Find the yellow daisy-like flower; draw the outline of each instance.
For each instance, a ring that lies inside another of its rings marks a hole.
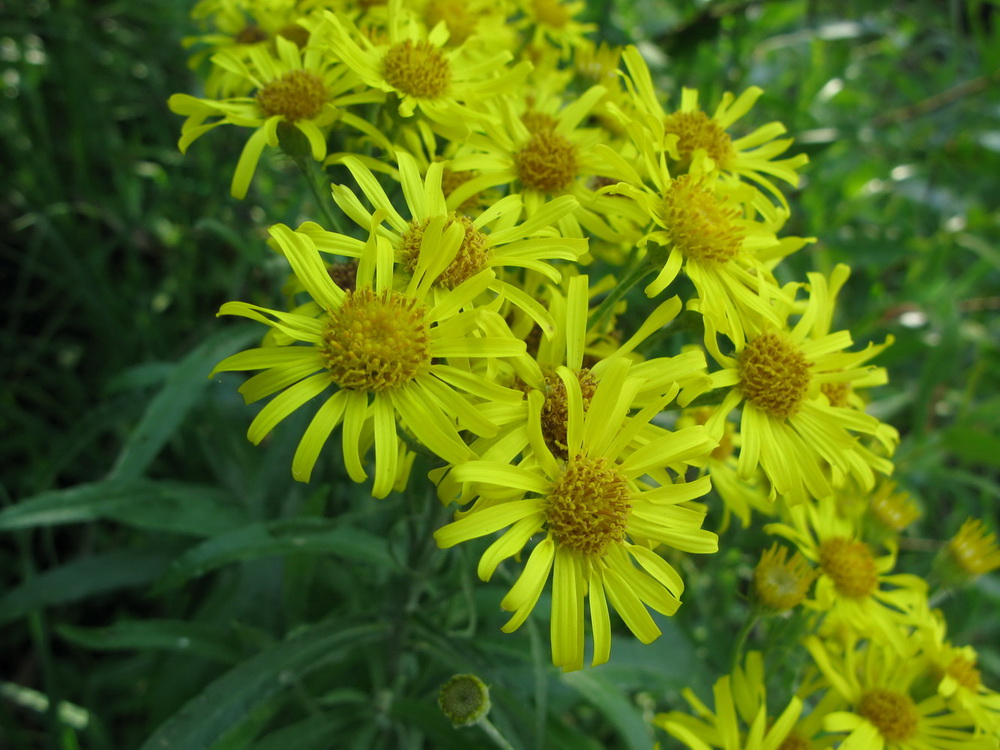
[[[519,25],[531,31],[531,45],[537,47],[552,43],[558,47],[565,58],[572,50],[585,46],[589,42],[585,36],[598,28],[595,24],[578,22],[576,18],[586,7],[584,0],[521,0],[519,4],[524,15]]]
[[[396,95],[398,102],[398,113],[403,117],[411,117],[419,108],[440,135],[460,137],[468,130],[467,124],[481,119],[479,104],[500,93],[511,90],[528,75],[530,64],[522,63],[510,69],[504,67],[512,57],[510,52],[502,51],[481,59],[474,59],[465,46],[452,49],[444,47],[450,33],[445,22],[440,22],[427,33],[399,0],[389,0],[386,38],[373,41],[349,21],[331,12],[326,13],[332,28],[330,43],[347,66],[354,70],[363,82],[372,89]]]
[[[577,261],[586,250],[586,239],[560,237],[551,227],[576,208],[575,198],[565,197],[550,201],[525,222],[517,223],[522,208],[517,196],[509,196],[499,200],[473,217],[460,214],[450,205],[442,189],[443,163],[430,163],[425,177],[421,177],[415,159],[406,152],[398,151],[399,177],[408,217],[401,215],[373,174],[359,159],[348,156],[341,161],[350,170],[363,194],[389,226],[377,226],[376,233],[388,240],[399,266],[412,274],[424,249],[423,236],[431,221],[443,221],[446,227],[456,226],[462,228],[458,248],[441,248],[448,258],[442,258],[440,272],[433,279],[433,294],[442,295],[484,270],[495,271],[505,267],[530,268],[554,282],[561,280],[561,273],[549,262],[555,260]],[[515,284],[509,283],[502,277],[492,277],[488,288],[526,312],[550,335],[554,327],[552,320],[540,303]],[[321,251],[356,258],[363,252],[364,242],[327,231],[309,221],[298,230],[311,237]],[[373,215],[349,187],[333,185],[334,199],[343,212],[361,227],[371,227]]]
[[[818,503],[807,503],[789,508],[790,523],[767,524],[764,528],[767,533],[781,536],[793,542],[804,557],[819,567],[819,574],[812,599],[805,602],[805,606],[826,613],[826,624],[832,627],[845,625],[854,632],[867,634],[881,642],[900,649],[904,648],[905,639],[901,635],[901,627],[921,625],[926,607],[926,582],[918,576],[907,574],[892,574],[896,560],[895,547],[890,547],[887,554],[877,558],[870,545],[862,541],[853,522],[838,516],[835,502],[829,498]]]
[[[831,687],[850,705],[850,710],[832,712],[823,720],[826,731],[848,735],[839,745],[840,750],[996,750],[998,739],[977,735],[973,717],[965,711],[952,709],[938,693],[921,699],[920,681],[928,669],[927,659],[900,652],[875,641],[868,641],[860,647],[854,638],[843,647],[828,645],[811,635],[803,642]]]
[[[675,711],[657,714],[652,722],[692,750],[710,750],[715,747],[724,750],[789,750],[812,747],[797,725],[803,706],[802,700],[794,695],[777,718],[772,720],[768,715],[763,661],[759,652],[749,652],[746,658],[746,669],[736,668],[732,676],[726,674],[713,685],[714,711],[701,702],[690,689],[684,688],[683,695],[698,717]]]
[[[628,46],[622,55],[630,77],[628,81],[636,114],[650,130],[663,132],[665,149],[680,170],[695,173],[718,171],[730,178],[743,178],[764,187],[779,200],[787,212],[787,201],[770,178],[776,178],[797,187],[799,180],[797,170],[809,162],[804,153],[790,158],[778,159],[792,145],[792,139],[779,139],[787,130],[780,122],[771,122],[736,140],[727,132],[731,126],[748,113],[763,92],[759,87],[750,87],[737,97],[727,91],[711,117],[699,107],[697,90],[683,88],[680,108],[672,113],[665,112],[645,61],[634,46]]]
[[[594,642],[593,665],[608,661],[611,644],[609,602],[640,641],[647,643],[661,635],[645,606],[668,616],[678,609],[684,584],[675,569],[652,550],[659,543],[686,552],[709,553],[717,550],[717,536],[701,528],[705,510],[687,503],[709,491],[708,479],[651,487],[639,479],[662,466],[703,456],[713,446],[700,426],[668,434],[633,451],[626,450],[635,435],[656,415],[652,408],[625,422],[631,404],[621,394],[634,392],[638,386],[628,378],[629,361],[622,359],[595,388],[589,409],[585,412],[579,378],[565,366],[556,370],[568,395],[567,442],[569,461],[557,460],[542,437],[541,413],[544,398],[538,390],[529,394],[532,461],[517,465],[481,460],[462,462],[452,470],[459,481],[473,482],[480,497],[472,509],[434,534],[439,546],[447,547],[507,529],[483,554],[478,567],[479,577],[488,581],[502,560],[518,554],[535,534],[545,534],[530,553],[522,573],[500,605],[514,614],[502,629],[507,633],[519,628],[534,607],[552,574],[551,642],[553,663],[567,671],[582,668],[584,656],[584,599],[588,599]]]
[[[698,300],[689,305],[707,316],[714,328],[739,340],[747,327],[780,324],[775,301],[782,293],[771,271],[777,262],[813,240],[796,237],[778,238],[775,233],[780,223],[759,221],[747,207],[754,193],[747,186],[722,183],[716,175],[686,174],[673,178],[662,153],[658,153],[644,130],[630,130],[639,157],[631,162],[605,145],[596,149],[619,176],[619,183],[602,188],[601,192],[626,196],[639,212],[643,226],[652,221],[655,228],[638,240],[646,253],[645,264],[657,274],[644,290],[649,297],[663,292],[683,270],[698,291]]]
[[[803,601],[818,574],[798,552],[793,553],[792,558],[788,559],[788,548],[775,543],[763,553],[753,573],[753,589],[756,600],[765,610],[774,613],[780,613],[792,609]]]
[[[244,198],[265,145],[275,147],[279,146],[279,127],[289,127],[305,137],[312,157],[318,161],[325,159],[327,148],[324,130],[338,121],[366,133],[373,129],[363,119],[337,108],[353,104],[376,101],[382,96],[377,92],[353,93],[359,82],[349,69],[332,61],[318,46],[310,44],[303,52],[291,40],[277,38],[278,57],[274,57],[265,48],[255,47],[246,50],[247,62],[234,53],[224,50],[212,58],[215,63],[250,82],[256,90],[255,96],[214,101],[176,93],[169,100],[170,110],[186,117],[178,145],[183,154],[194,140],[219,125],[228,124],[254,129],[241,154],[232,180],[231,191],[234,197]]]
[[[971,578],[990,572],[1000,567],[1000,548],[998,548],[996,534],[988,531],[982,520],[969,518],[949,542],[947,548],[947,555],[957,566]]]
[[[464,141],[452,161],[453,170],[474,172],[478,175],[456,190],[451,199],[459,200],[485,189],[498,186],[508,186],[509,192],[521,195],[526,215],[531,216],[538,211],[554,196],[574,196],[580,205],[577,210],[560,221],[559,228],[564,237],[592,236],[617,242],[627,239],[638,239],[639,232],[634,222],[635,211],[621,212],[629,207],[620,198],[596,194],[591,185],[596,176],[607,175],[617,176],[597,146],[607,140],[607,133],[580,125],[606,93],[602,86],[594,86],[561,108],[532,108],[523,98],[503,97],[490,104],[496,118],[481,124],[482,133],[474,133]]]
[[[310,33],[318,20],[314,14],[309,14],[296,3],[289,3],[282,0],[200,0],[192,10],[191,17],[208,29],[207,33],[182,39],[183,46],[198,48],[189,61],[190,67],[195,68],[216,53],[225,49],[231,54],[246,60],[249,49],[256,47],[268,50],[273,53],[277,51],[275,40],[280,37],[294,43],[301,49],[309,43]],[[207,95],[213,99],[248,95],[254,85],[244,77],[222,66],[212,64],[204,84]]]
[[[1000,737],[1000,694],[983,684],[978,666],[978,656],[975,649],[970,646],[956,647],[947,640],[947,622],[938,610],[931,614],[928,624],[920,630],[924,635],[920,645],[926,654],[937,682],[937,691],[949,704],[967,712],[972,715],[979,730],[988,735]]]
[[[849,331],[829,332],[836,296],[849,274],[847,266],[837,265],[829,281],[819,273],[808,273],[810,296],[798,322],[735,340],[735,356],[722,355],[716,335],[706,332],[706,348],[725,370],[713,374],[719,387],[733,386],[708,424],[715,434],[721,434],[723,421],[735,406],[742,404],[738,474],[748,479],[760,465],[772,485],[773,494],[783,495],[792,503],[829,496],[852,476],[867,492],[874,487],[875,471],[890,474],[892,462],[863,445],[854,434],[871,435],[890,453],[898,436],[891,427],[849,405],[834,403],[829,396],[840,384],[869,385],[885,382],[885,371],[864,364],[892,342],[870,346],[860,352],[843,351],[852,343]],[[787,302],[781,314],[784,318],[792,311]]]
[[[489,314],[485,310],[461,311],[490,283],[487,271],[458,286],[433,306],[429,306],[421,268],[404,291],[394,291],[392,253],[385,239],[372,235],[358,270],[356,290],[347,293],[333,282],[310,237],[278,224],[270,229],[273,237],[320,312],[318,316],[277,311],[242,302],[225,303],[218,314],[243,316],[272,326],[300,345],[274,346],[249,350],[224,359],[213,371],[264,370],[239,388],[249,403],[282,391],[260,411],[249,428],[248,439],[257,444],[284,418],[316,396],[332,390],[305,431],[291,463],[294,478],[308,481],[317,459],[332,430],[343,422],[343,454],[348,475],[357,483],[366,480],[362,451],[366,434],[373,432],[375,452],[374,497],[383,497],[393,488],[399,461],[397,416],[417,441],[446,461],[460,462],[473,456],[458,431],[462,427],[482,436],[497,429],[461,392],[481,395],[492,400],[520,400],[521,394],[498,386],[459,367],[447,363],[450,358],[513,357],[524,353],[524,343],[509,337],[479,336],[481,320]],[[459,233],[457,226],[446,229],[439,220],[427,228],[426,242],[436,235]]]

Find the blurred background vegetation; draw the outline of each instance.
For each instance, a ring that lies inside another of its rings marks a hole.
[[[287,470],[294,441],[276,436],[267,450],[252,448],[243,436],[251,415],[234,390],[239,377],[206,380],[212,364],[253,340],[255,332],[214,318],[218,305],[233,298],[266,303],[276,298],[283,272],[261,241],[265,226],[315,215],[292,166],[273,159],[243,203],[228,197],[229,177],[242,143],[235,132],[177,153],[180,120],[166,109],[169,94],[198,90],[180,41],[192,29],[184,3],[153,0],[0,0],[0,372],[0,535],[0,747],[13,748],[241,747],[329,747],[330,736],[353,737],[339,747],[407,747],[418,737],[442,737],[449,747],[481,747],[481,737],[454,732],[433,707],[434,690],[452,673],[491,665],[498,726],[524,746],[649,747],[643,711],[676,707],[679,687],[704,688],[726,669],[728,655],[707,647],[739,627],[749,560],[738,527],[726,532],[720,553],[687,565],[685,605],[651,648],[617,638],[610,666],[561,678],[530,666],[532,653],[547,659],[537,626],[503,637],[493,613],[469,624],[455,614],[444,623],[422,622],[417,602],[445,600],[470,582],[471,552],[442,557],[406,539],[439,509],[434,502],[401,511],[402,498],[359,505],[333,465],[309,486],[294,485]],[[839,315],[860,343],[893,335],[897,341],[880,361],[891,373],[871,408],[902,431],[896,480],[919,499],[926,515],[907,538],[899,568],[925,574],[938,544],[971,514],[997,524],[1000,480],[1000,2],[983,0],[717,1],[602,0],[586,9],[610,43],[640,42],[674,102],[681,86],[698,87],[706,103],[752,84],[765,87],[754,124],[780,119],[811,158],[788,231],[820,239],[787,263],[788,279],[845,262],[854,269]],[[987,685],[1000,688],[1000,584],[995,574],[943,602],[955,642],[976,645]],[[491,613],[508,581],[463,591]],[[360,533],[329,522],[347,513]],[[332,614],[339,629],[322,629]]]

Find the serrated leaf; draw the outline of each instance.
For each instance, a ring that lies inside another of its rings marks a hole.
[[[186,581],[232,563],[257,558],[298,554],[328,554],[383,566],[394,565],[384,539],[360,530],[344,526],[333,520],[320,518],[304,518],[255,523],[214,537],[186,551],[169,569],[157,586],[157,591],[162,591],[182,584]]]
[[[142,528],[174,531],[202,536],[217,534],[246,522],[241,511],[231,498],[221,491],[200,485],[141,479],[111,480],[42,493],[0,511],[0,530],[42,527],[91,521],[106,518]]]
[[[198,655],[216,661],[233,664],[240,660],[241,651],[228,630],[215,626],[178,620],[148,620],[144,621],[123,621],[107,627],[97,628],[88,628],[65,625],[56,625],[56,632],[63,638],[75,644],[97,650],[165,650]]]
[[[241,325],[224,329],[202,343],[176,364],[163,387],[151,401],[141,421],[131,433],[108,477],[114,479],[128,479],[140,476],[179,427],[185,417],[211,382],[208,376],[216,363],[243,347],[259,335],[259,328]]]
[[[41,607],[74,601],[113,590],[146,584],[161,576],[175,554],[168,550],[146,551],[129,550],[108,553],[79,559],[37,575],[0,598],[0,623],[8,622]]]
[[[308,628],[245,661],[216,680],[169,719],[143,744],[141,750],[206,750],[251,715],[255,709],[272,696],[302,679],[315,670],[339,659],[383,633],[385,626],[373,625],[346,627],[341,623],[326,623]]]

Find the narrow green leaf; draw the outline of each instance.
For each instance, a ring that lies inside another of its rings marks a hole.
[[[177,620],[147,620],[143,621],[123,621],[107,627],[97,628],[87,628],[68,625],[56,625],[56,632],[63,638],[78,645],[97,650],[167,650],[198,655],[216,661],[234,665],[240,660],[241,650],[232,637],[232,633],[220,627]]]
[[[233,499],[217,489],[193,484],[140,479],[97,482],[39,494],[0,511],[0,530],[31,528],[83,522],[106,518],[142,528],[174,531],[202,536],[210,536],[232,528],[245,522],[242,512]]]
[[[259,740],[251,746],[251,750],[287,750],[291,748],[298,750],[327,750],[335,745],[334,739],[339,737],[348,716],[316,715],[269,734]]]
[[[10,621],[42,607],[74,601],[105,592],[146,584],[160,576],[167,567],[174,554],[168,549],[153,551],[132,550],[112,552],[96,556],[79,559],[40,574],[10,591],[0,599],[0,624]]]
[[[329,519],[319,518],[301,518],[256,523],[214,537],[186,551],[171,567],[157,585],[157,590],[162,591],[178,586],[189,580],[231,563],[257,558],[295,554],[326,554],[386,566],[393,564],[384,539]]]
[[[609,680],[593,671],[580,671],[563,675],[562,680],[576,691],[595,708],[604,714],[610,723],[617,729],[620,736],[629,750],[647,750],[653,745],[653,737],[649,725],[645,722],[639,709],[629,701],[618,687]]]
[[[319,668],[338,660],[383,633],[385,626],[369,625],[347,628],[341,623],[324,623],[304,630],[240,664],[215,681],[168,720],[143,744],[141,750],[206,750],[224,735],[249,717],[257,706]]]
[[[227,328],[205,341],[177,363],[161,390],[151,401],[139,425],[133,430],[118,457],[109,478],[122,479],[135,478],[141,475],[181,424],[184,418],[211,382],[208,376],[217,362],[242,348],[260,334],[259,327],[241,325]]]

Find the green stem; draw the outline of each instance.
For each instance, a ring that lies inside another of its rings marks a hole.
[[[759,615],[754,608],[748,614],[746,619],[737,635],[731,658],[730,673],[733,673],[739,665],[741,656],[750,632],[758,621]]]
[[[510,743],[484,715],[477,722],[494,743],[502,750],[515,750]]]
[[[637,284],[657,268],[647,255],[641,259],[630,268],[619,282],[591,315],[587,327],[591,329],[598,327],[612,311],[617,303]]]
[[[314,160],[303,157],[294,157],[294,161],[301,169],[317,204],[328,226],[333,231],[343,235],[344,231],[338,215],[334,212],[331,206],[330,184],[325,172]]]

